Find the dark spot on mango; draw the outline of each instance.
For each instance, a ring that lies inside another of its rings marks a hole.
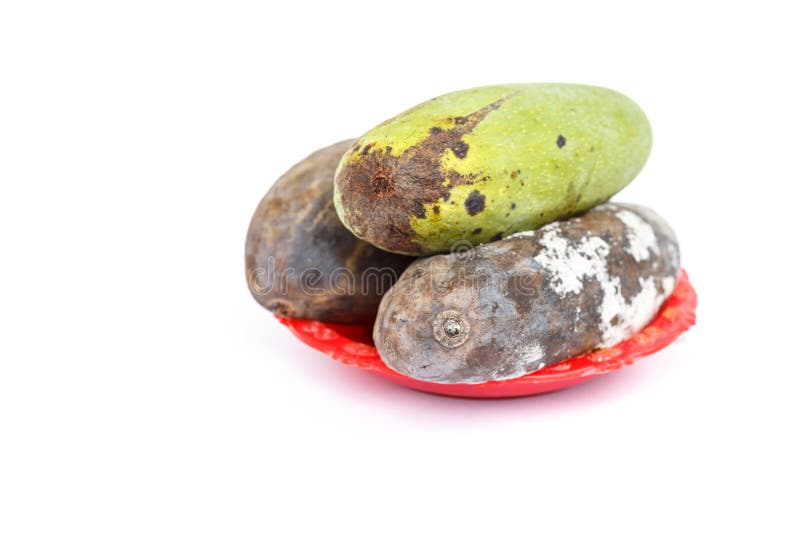
[[[443,130],[439,127],[434,126],[429,129],[429,133],[432,135],[436,135],[442,133]]]
[[[475,228],[472,232],[473,235],[477,235],[481,233],[482,229],[479,227],[477,228]]]
[[[563,135],[559,135],[556,142],[559,149],[564,147],[566,143],[566,139]]]
[[[278,299],[274,299],[266,303],[265,306],[268,310],[279,316],[290,317],[294,314],[294,310],[292,306],[289,302],[282,300]]]
[[[498,232],[489,239],[490,242],[494,242],[500,240],[503,236],[503,232]]]
[[[465,117],[456,117],[455,119],[455,123],[458,125],[462,125],[466,124],[467,120],[467,118]]]
[[[512,210],[516,208],[516,204],[512,202],[510,205],[510,209],[512,209]]]
[[[465,202],[465,206],[467,211],[470,216],[473,216],[483,211],[485,207],[485,196],[478,191],[474,189],[468,196]]]
[[[370,144],[365,145],[361,151],[361,154],[362,156],[367,154],[371,149],[374,145],[373,143],[368,143]]]
[[[417,218],[425,218],[426,216],[426,212],[422,203],[418,201],[413,204],[412,210],[414,214]]]
[[[377,197],[382,198],[393,195],[395,191],[395,187],[393,183],[393,177],[391,169],[387,167],[378,166],[370,180],[373,192]]]
[[[469,146],[468,144],[462,141],[457,141],[452,148],[453,153],[459,158],[462,159],[466,157]]]
[[[440,212],[440,207],[438,205],[434,205],[433,208],[433,212],[438,215]]]

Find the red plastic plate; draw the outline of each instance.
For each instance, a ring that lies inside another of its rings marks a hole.
[[[326,354],[343,364],[372,372],[384,378],[413,389],[449,396],[484,398],[497,398],[533,395],[565,388],[603,374],[620,369],[667,346],[694,324],[697,297],[685,271],[681,271],[675,290],[648,326],[632,337],[612,347],[595,351],[514,379],[476,384],[439,384],[417,380],[391,370],[381,360],[371,338],[372,325],[349,325],[297,319],[277,318],[298,338],[306,344]]]

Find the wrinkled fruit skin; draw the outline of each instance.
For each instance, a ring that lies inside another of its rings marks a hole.
[[[458,242],[485,243],[579,213],[605,201],[630,182],[643,167],[651,149],[651,129],[642,109],[624,95],[605,88],[565,84],[512,84],[477,88],[444,95],[417,106],[377,126],[358,139],[339,164],[335,181],[335,205],[342,222],[357,236],[385,250],[412,255],[425,255],[447,252]]]
[[[581,216],[561,221],[465,252],[420,259],[411,264],[394,287],[383,298],[373,332],[374,342],[383,361],[393,370],[420,380],[442,383],[476,383],[517,377],[599,348],[615,345],[646,326],[673,290],[680,267],[678,244],[672,231],[662,219],[648,208],[611,203],[598,206]]]
[[[340,323],[370,322],[374,319],[381,297],[396,280],[412,258],[382,251],[355,237],[341,224],[333,206],[333,174],[342,154],[353,144],[351,139],[315,152],[280,177],[259,204],[251,220],[246,243],[246,273],[251,294],[261,305],[278,315]]]

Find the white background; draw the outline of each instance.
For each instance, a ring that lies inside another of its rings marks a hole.
[[[797,532],[798,452],[797,236],[798,137],[797,18],[785,2],[660,2],[433,2],[419,2],[148,2],[2,2],[0,25],[0,533],[44,532],[257,532],[576,531]],[[243,271],[244,238],[251,213],[274,179],[312,150],[355,135],[419,102],[448,91],[486,84],[527,81],[577,82],[608,86],[630,95],[647,111],[654,129],[654,151],[641,176],[617,198],[650,205],[672,222],[682,242],[684,262],[700,294],[698,325],[673,346],[630,368],[560,393],[523,399],[482,402],[444,398],[408,391],[338,364],[301,345],[249,296]]]

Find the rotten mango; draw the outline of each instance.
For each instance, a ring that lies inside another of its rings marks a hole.
[[[637,104],[617,91],[594,86],[563,84],[509,84],[468,89],[436,97],[380,124],[359,138],[343,156],[336,171],[334,201],[339,218],[355,235],[384,250],[416,256],[447,252],[466,242],[478,244],[496,240],[519,231],[535,229],[553,221],[581,213],[607,200],[631,181],[641,170],[650,152],[652,138],[648,120]]]
[[[497,242],[479,246],[466,253],[445,254],[414,260],[381,302],[372,336],[381,359],[389,368],[418,380],[441,383],[478,383],[516,378],[602,347],[611,347],[644,329],[673,291],[680,271],[680,251],[674,232],[660,216],[644,206],[607,203],[567,220],[554,222],[534,231],[520,232]]]
[[[278,316],[342,323],[368,323],[374,320],[382,296],[413,258],[388,253],[355,238],[341,223],[333,207],[333,174],[339,160],[353,141],[349,140],[316,151],[298,163],[277,180],[260,202],[251,220],[247,235],[245,262],[249,289],[257,302]]]

